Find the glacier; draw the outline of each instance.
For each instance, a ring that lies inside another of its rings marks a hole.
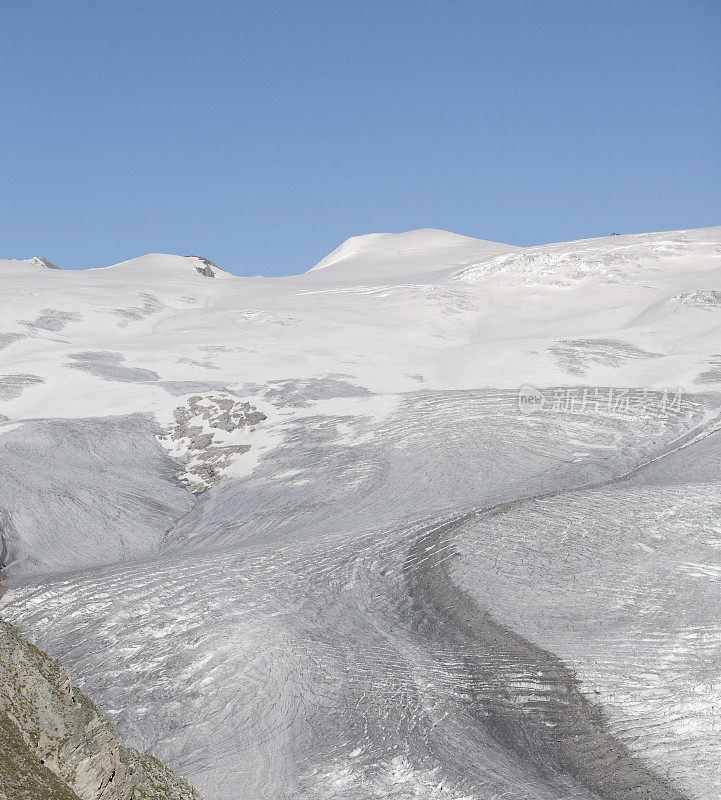
[[[0,260],[0,541],[5,587],[0,613],[33,643],[63,663],[129,746],[159,757],[211,800],[309,798],[448,798],[452,800],[716,800],[721,790],[721,562],[721,455],[721,227],[609,237],[523,248],[432,230],[352,237],[302,276],[238,278],[203,257],[152,254],[100,269],[60,270],[45,259]]]

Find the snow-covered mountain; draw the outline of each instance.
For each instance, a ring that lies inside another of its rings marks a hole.
[[[718,706],[721,701],[719,547],[721,388],[721,228],[618,236],[523,249],[434,230],[353,237],[302,276],[238,278],[200,256],[148,255],[102,269],[61,270],[42,259],[0,261],[0,546],[8,588],[1,611],[25,636],[67,665],[128,745],[159,756],[212,800],[244,798],[511,798],[518,800],[685,798],[715,800],[721,789]]]

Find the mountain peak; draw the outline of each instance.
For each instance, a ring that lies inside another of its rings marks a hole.
[[[513,246],[474,238],[448,231],[428,228],[423,228],[396,233],[375,233],[350,237],[313,267],[309,272],[314,273],[333,267],[332,273],[341,268],[344,277],[351,273],[368,277],[390,276],[396,274],[422,273],[446,269],[476,259],[510,252],[518,249]]]
[[[51,269],[59,270],[61,268],[47,259],[41,256],[35,256],[31,258],[26,260],[27,263],[40,266]]]
[[[158,253],[150,253],[106,267],[94,268],[87,272],[109,272],[119,275],[150,276],[174,280],[186,280],[194,277],[196,273],[201,276],[210,278],[233,277],[231,273],[224,270],[211,260],[202,256],[192,255],[181,255]]]

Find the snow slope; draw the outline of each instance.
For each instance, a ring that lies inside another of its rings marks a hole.
[[[605,238],[523,249],[432,230],[353,237],[302,276],[238,278],[201,258],[153,254],[99,270],[64,271],[22,261],[0,261],[0,531],[9,587],[1,612],[34,642],[66,663],[130,745],[154,752],[211,798],[564,798],[717,798],[719,791],[720,622],[717,440],[721,419],[721,227]]]
[[[507,245],[480,240],[440,230],[430,229],[422,229],[399,233],[387,233],[371,234],[349,238],[312,268],[311,272],[333,268],[322,277],[328,279],[341,277],[361,280],[369,278],[398,280],[402,275],[416,276],[426,273],[442,274],[445,268],[466,263],[471,264],[480,260],[520,250]]]

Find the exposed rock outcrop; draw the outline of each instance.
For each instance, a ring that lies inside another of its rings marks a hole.
[[[217,392],[204,395],[193,395],[173,411],[174,424],[165,436],[158,437],[158,441],[173,457],[187,459],[178,478],[191,493],[200,493],[210,486],[217,484],[237,457],[252,449],[249,443],[240,438],[244,432],[251,431],[266,419],[266,415],[248,402],[236,398],[225,392]]]
[[[217,265],[211,260],[201,256],[187,256],[195,261],[195,269],[202,275],[206,277],[215,277],[215,270],[219,269]]]
[[[0,800],[162,800],[200,800],[200,795],[185,781],[154,757],[123,746],[118,742],[111,724],[82,692],[73,687],[69,674],[59,663],[21,638],[16,629],[0,620],[0,794]]]
[[[57,265],[51,262],[47,259],[43,257],[39,256],[35,256],[29,259],[28,258],[28,263],[35,264],[46,268],[58,270],[61,269]]]

